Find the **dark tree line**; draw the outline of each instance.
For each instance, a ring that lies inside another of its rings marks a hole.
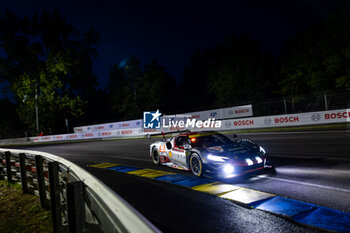
[[[278,65],[273,54],[263,52],[260,48],[258,43],[245,36],[238,37],[236,36],[229,36],[224,42],[219,44],[213,49],[209,49],[194,51],[191,57],[190,64],[185,67],[183,85],[183,97],[192,99],[194,101],[188,102],[188,109],[195,108],[225,107],[244,102],[248,102],[255,99],[261,99],[273,96],[273,94],[277,94],[278,82]]]
[[[94,46],[98,35],[92,30],[85,33],[80,32],[70,24],[55,10],[52,14],[44,12],[40,14],[34,13],[32,17],[20,18],[7,10],[0,20],[0,47],[4,55],[0,59],[0,81],[13,93],[13,100],[16,104],[16,110],[22,130],[32,134],[42,131],[56,133],[63,129],[65,124],[65,119],[78,118],[83,115],[83,109],[89,99],[94,93],[97,82],[92,70],[92,58],[97,55]],[[38,110],[39,120],[39,127],[36,131],[36,105]]]
[[[115,65],[111,68],[107,92],[113,118],[116,119],[133,119],[142,117],[142,112],[148,110],[161,109],[166,112],[171,111],[174,107],[177,92],[176,81],[166,72],[164,67],[159,65],[156,60],[154,60],[142,67],[139,60],[133,55],[131,55],[124,66]]]
[[[297,34],[286,46],[281,56],[281,67],[280,71],[283,78],[281,85],[281,93],[285,95],[292,95],[317,91],[323,91],[342,88],[350,88],[350,20],[349,13],[344,11],[338,11],[329,15],[326,21],[317,24]]]
[[[152,61],[148,64],[144,64],[135,55],[131,55],[123,65],[115,64],[110,69],[108,86],[99,90],[96,77],[92,71],[93,58],[97,56],[95,46],[98,41],[98,34],[93,30],[81,32],[62,18],[58,12],[35,14],[31,17],[20,18],[8,11],[0,17],[0,85],[3,91],[12,93],[13,98],[0,100],[1,113],[0,118],[0,137],[21,136],[26,132],[30,135],[36,135],[35,106],[38,105],[40,130],[46,133],[62,133],[66,132],[65,119],[69,120],[70,126],[142,118],[142,111],[159,109],[168,114],[231,106],[283,95],[290,96],[305,93],[350,88],[350,18],[348,12],[337,12],[329,15],[327,19],[300,32],[288,42],[278,58],[273,54],[262,50],[259,43],[246,36],[230,36],[212,48],[194,50],[190,56],[190,61],[184,70],[182,83],[177,83],[156,60]]]

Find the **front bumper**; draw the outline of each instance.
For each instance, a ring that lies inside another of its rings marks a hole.
[[[241,176],[245,174],[253,173],[261,171],[265,169],[269,169],[272,167],[268,165],[266,165],[266,161],[265,160],[261,163],[257,163],[249,166],[247,165],[238,165],[227,163],[222,164],[218,165],[216,163],[213,167],[213,164],[209,164],[206,166],[205,175],[210,177],[214,177],[222,179],[225,179],[237,177]],[[233,166],[233,171],[231,172],[227,172],[228,169],[224,169],[225,165],[229,165]]]

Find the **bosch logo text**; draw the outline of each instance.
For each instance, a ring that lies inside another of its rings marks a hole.
[[[325,115],[325,119],[337,119],[346,118],[350,118],[350,112],[340,112],[336,113],[330,113],[332,114],[326,113]]]
[[[286,117],[274,118],[274,121],[276,124],[281,123],[286,123],[295,122],[299,122],[299,118],[298,116],[294,117],[295,116],[291,117],[293,116],[289,117]]]

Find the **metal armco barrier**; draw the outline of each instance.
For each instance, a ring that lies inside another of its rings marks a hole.
[[[9,182],[16,182],[21,184],[23,192],[37,195],[40,199],[41,208],[51,209],[53,226],[53,233],[78,232],[138,232],[142,233],[161,232],[137,211],[120,197],[100,181],[82,168],[67,160],[52,154],[42,152],[25,150],[5,149],[0,149],[0,179],[5,179]]]

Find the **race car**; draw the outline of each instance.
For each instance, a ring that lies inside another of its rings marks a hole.
[[[232,140],[224,135],[215,131],[205,131],[201,132],[185,132],[173,137],[163,141],[159,141],[155,142],[150,145],[150,155],[155,165],[165,165],[173,168],[190,171],[196,176],[200,177],[202,176],[222,178],[230,178],[240,176],[244,174],[258,171],[267,168],[272,168],[268,163],[267,154],[263,147],[248,139],[244,139],[238,140],[236,134]]]

